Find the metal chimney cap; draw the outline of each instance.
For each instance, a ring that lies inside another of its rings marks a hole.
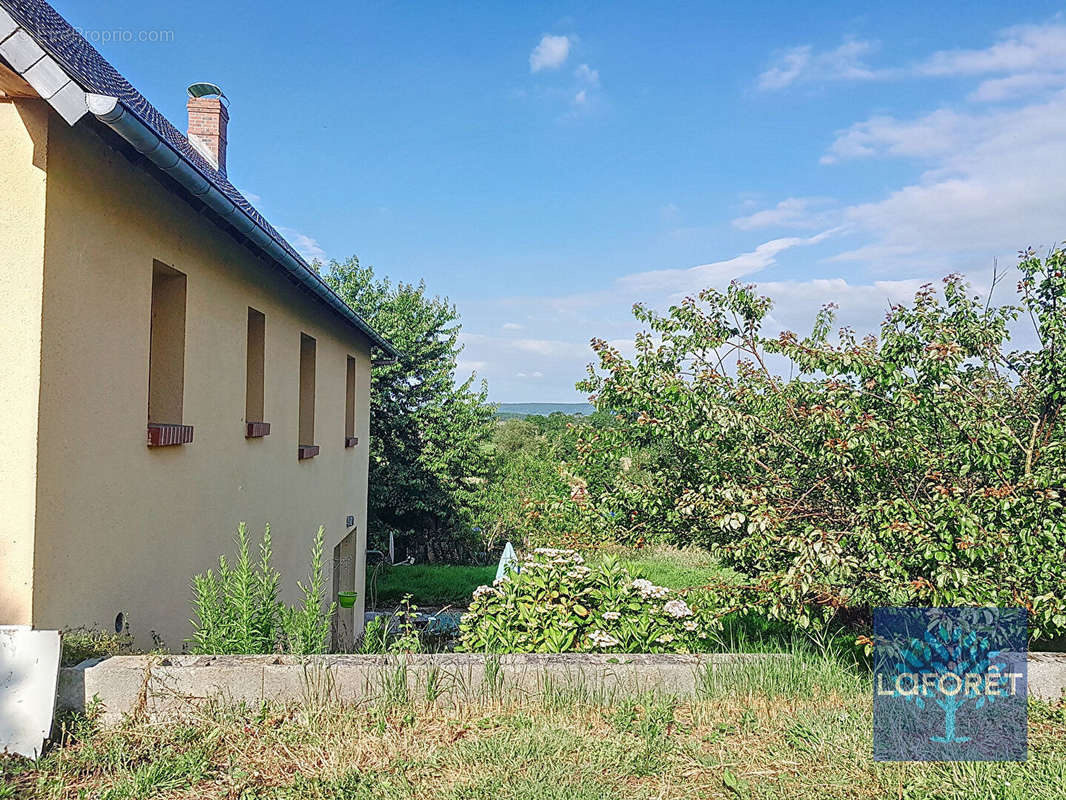
[[[187,90],[190,97],[197,98],[211,96],[217,96],[227,107],[229,104],[229,100],[220,87],[216,84],[208,82],[198,82],[190,85]]]

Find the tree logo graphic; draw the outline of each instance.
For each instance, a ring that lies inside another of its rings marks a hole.
[[[876,760],[1024,760],[1027,753],[1026,707],[1027,616],[1024,609],[977,608],[949,608],[927,609],[876,609],[874,623],[874,753]]]

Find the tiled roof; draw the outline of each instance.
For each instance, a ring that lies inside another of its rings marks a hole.
[[[192,147],[185,135],[176,128],[101,55],[93,46],[47,3],[40,0],[0,0],[0,5],[24,28],[32,35],[39,45],[63,67],[69,77],[75,80],[87,92],[115,97],[131,112],[197,169],[216,188],[237,206],[321,283],[323,288],[332,293],[328,286],[285,239],[247,200],[229,181],[226,176],[215,169]]]

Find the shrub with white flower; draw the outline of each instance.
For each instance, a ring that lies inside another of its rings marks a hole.
[[[666,601],[663,607],[663,612],[674,618],[679,618],[692,616],[692,610],[683,600],[677,599]]]
[[[540,548],[526,555],[519,572],[509,571],[505,579],[475,590],[468,613],[461,618],[461,649],[474,652],[617,652],[640,653],[671,652],[680,653],[706,651],[711,634],[720,627],[719,615],[725,610],[717,595],[708,590],[680,593],[642,578],[634,579],[616,559],[607,559],[590,568],[580,554],[570,550]]]

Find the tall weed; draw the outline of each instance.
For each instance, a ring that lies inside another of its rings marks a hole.
[[[225,555],[220,556],[217,573],[212,569],[193,578],[194,605],[193,636],[188,640],[192,652],[198,654],[267,654],[282,651],[301,655],[325,652],[329,641],[330,625],[335,609],[333,603],[324,613],[324,580],[322,566],[324,543],[324,528],[319,528],[312,547],[311,569],[307,585],[298,584],[303,596],[302,602],[294,608],[285,607],[278,599],[280,574],[272,565],[272,544],[269,524],[265,529],[257,560],[252,559],[246,523],[241,522],[235,535],[236,555],[232,565]]]
[[[331,622],[336,610],[336,603],[330,603],[327,611],[323,612],[325,597],[322,561],[324,545],[324,527],[320,527],[315,535],[311,552],[311,566],[307,584],[297,583],[303,597],[299,605],[281,609],[281,623],[288,652],[300,655],[308,655],[328,652]]]

